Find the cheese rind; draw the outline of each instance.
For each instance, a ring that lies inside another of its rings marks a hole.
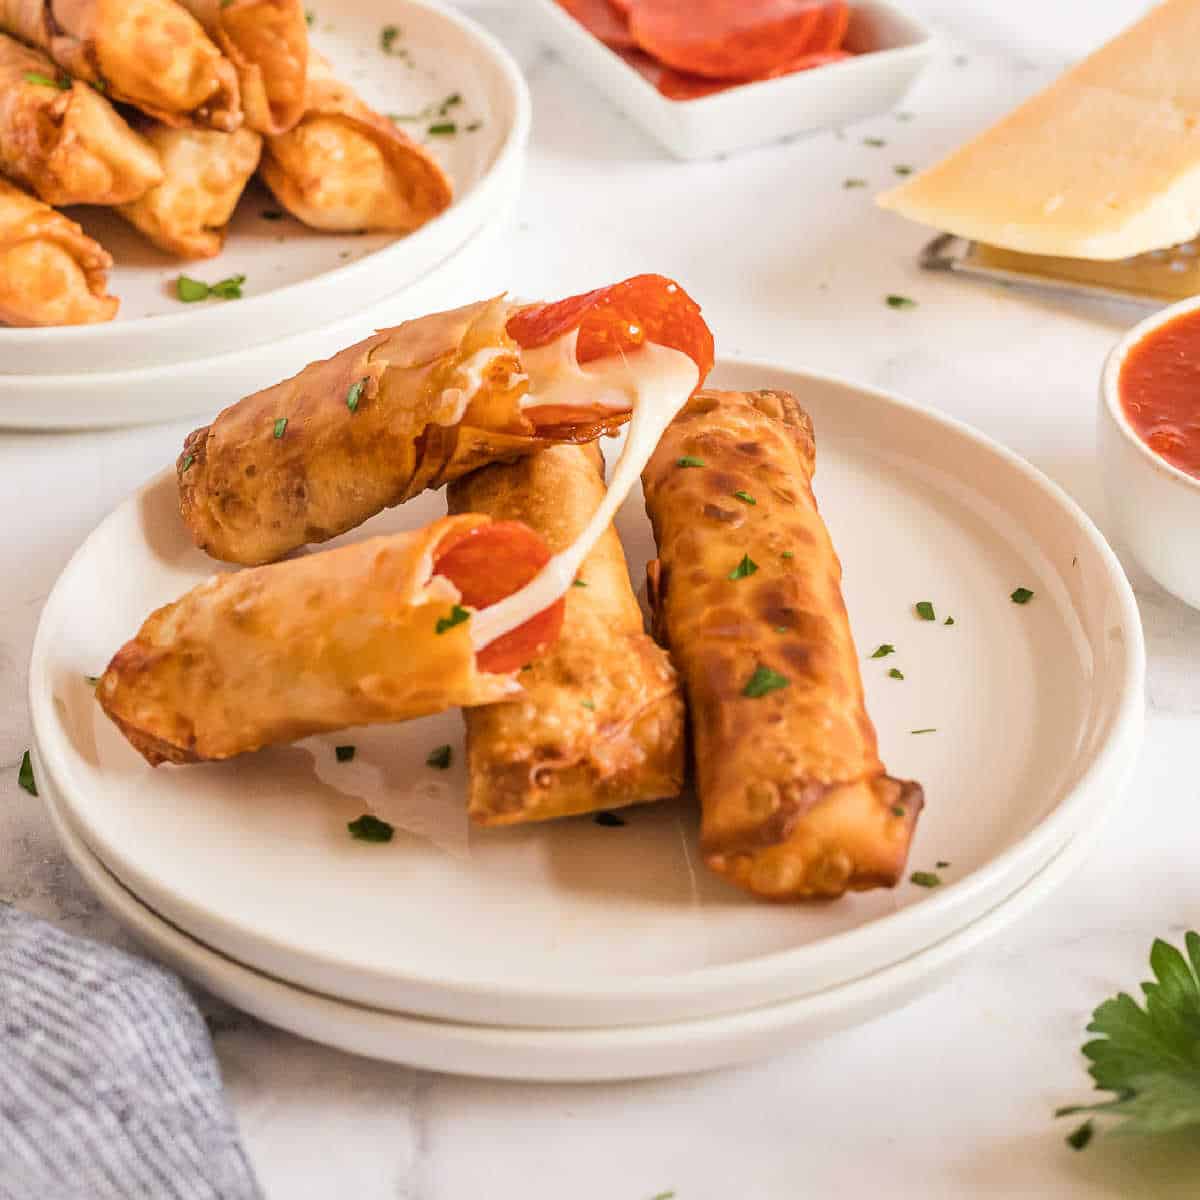
[[[1193,239],[1200,227],[1200,6],[1197,0],[1166,0],[1144,18],[989,129],[935,165],[876,199],[881,207],[962,237],[1026,253],[1104,260],[1119,259]]]

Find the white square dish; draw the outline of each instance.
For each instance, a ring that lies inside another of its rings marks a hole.
[[[543,37],[559,55],[679,159],[702,159],[746,149],[793,135],[855,122],[895,107],[932,56],[937,44],[933,33],[916,19],[883,2],[854,4],[844,45],[857,53],[850,59],[809,70],[745,85],[694,100],[679,101],[666,98],[647,79],[566,12],[555,0],[530,0],[530,10]]]

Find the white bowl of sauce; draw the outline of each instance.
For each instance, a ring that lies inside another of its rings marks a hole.
[[[1110,353],[1102,375],[1098,445],[1114,527],[1120,539],[1152,577],[1167,590],[1193,607],[1200,608],[1200,295],[1166,308],[1134,327]]]

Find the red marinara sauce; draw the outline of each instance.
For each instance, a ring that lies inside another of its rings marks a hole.
[[[1125,415],[1142,441],[1167,462],[1196,478],[1200,478],[1200,311],[1182,314],[1151,332],[1128,351],[1119,376],[1119,394]]]

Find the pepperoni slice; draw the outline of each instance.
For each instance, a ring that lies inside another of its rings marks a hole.
[[[669,99],[683,101],[696,99],[746,85],[756,80],[719,81],[664,68],[658,76],[657,83],[658,91]],[[763,78],[770,79],[838,62],[853,56],[850,52],[841,49],[807,54],[787,66],[772,72]]]
[[[686,353],[698,365],[701,385],[713,365],[714,349],[712,334],[702,317],[700,307],[679,285],[660,275],[647,274],[554,303],[533,305],[519,310],[507,322],[507,331],[523,349],[541,347],[578,328],[577,359],[580,364],[635,350],[647,341]]]
[[[635,42],[648,53],[677,70],[716,79],[759,79],[805,54],[822,15],[822,6],[815,0],[632,0],[629,29]]]
[[[455,538],[444,538],[434,560],[434,572],[450,580],[460,590],[462,605],[481,610],[513,593],[532,580],[552,556],[540,535],[519,521],[501,521],[478,525]],[[480,650],[475,660],[480,671],[502,674],[517,670],[555,643],[561,630],[565,602],[562,598],[518,627]]]
[[[622,15],[627,18],[629,17],[632,5],[632,0],[608,0],[608,3]]]
[[[621,50],[633,48],[635,43],[629,30],[627,14],[608,0],[558,0],[560,6],[597,38],[613,49]]]

